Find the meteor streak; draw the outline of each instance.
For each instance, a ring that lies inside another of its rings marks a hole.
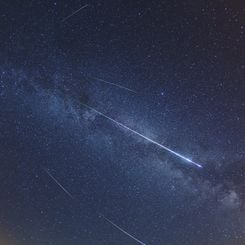
[[[83,9],[89,6],[90,5],[86,4],[80,8],[79,9],[75,11],[71,14],[64,18],[61,22],[63,22],[67,20],[74,15]]]
[[[101,214],[100,216],[116,228],[125,234],[139,243],[143,245],[147,245],[135,237],[124,230],[120,227],[114,223],[109,219],[103,215]]]
[[[147,245],[146,244],[142,242],[132,235],[127,232],[117,225],[110,220],[102,214],[101,213],[99,214],[98,212],[98,215],[115,227],[122,232],[139,243],[143,245]],[[56,179],[47,169],[42,168],[53,181],[72,199],[75,200],[74,198]]]
[[[47,170],[43,168],[43,169],[54,182],[67,194],[70,198],[74,199],[74,197],[69,193],[70,192],[66,190],[58,181],[57,179],[56,181],[56,179],[52,174],[47,171],[49,170]]]
[[[133,93],[137,93],[137,92],[133,90],[123,86],[116,83],[109,82],[99,78],[95,77],[90,77],[98,81],[108,84],[112,85],[125,90],[129,91]]]
[[[154,144],[180,158],[200,168],[204,167],[203,166],[182,155],[163,145],[149,138],[134,130],[119,122],[115,120],[101,112],[97,110],[92,107],[87,105],[88,104],[81,103],[84,107],[88,108],[91,110],[104,117],[125,129],[126,129],[131,132]]]

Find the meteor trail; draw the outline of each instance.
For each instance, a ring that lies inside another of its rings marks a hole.
[[[142,242],[132,235],[127,232],[117,225],[110,220],[102,214],[100,213],[96,214],[100,217],[101,217],[112,225],[125,234],[139,243],[143,245],[147,245],[146,244]],[[68,195],[71,199],[76,200],[56,179],[47,169],[43,168],[42,168],[53,181]]]
[[[60,184],[52,174],[47,171],[49,170],[47,170],[43,168],[43,169],[54,182],[67,194],[70,198],[74,199],[74,197]]]
[[[89,6],[90,5],[86,4],[80,8],[69,15],[62,20],[61,22],[63,22],[67,20],[74,15],[83,9]]]
[[[88,104],[81,103],[84,107],[88,108],[93,111],[102,116],[122,127],[135,134],[152,143],[167,151],[180,158],[200,168],[204,167],[203,166],[182,155],[163,145],[145,136],[134,130],[119,122],[113,119],[99,111],[90,106],[86,105]]]
[[[129,91],[133,93],[137,93],[137,92],[133,90],[123,86],[116,83],[109,82],[99,78],[95,77],[90,77],[98,81],[108,84],[112,85],[125,90]]]
[[[116,228],[125,234],[139,243],[143,245],[147,245],[146,244],[139,240],[135,237],[124,230],[120,227],[114,223],[109,219],[103,215],[101,214],[100,216]]]

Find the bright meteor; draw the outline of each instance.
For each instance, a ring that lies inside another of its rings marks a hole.
[[[104,219],[116,228],[131,238],[139,243],[143,245],[147,245],[135,237],[124,230],[109,219],[103,215],[101,213],[101,217]]]
[[[204,167],[203,166],[182,155],[167,147],[149,138],[134,130],[119,122],[113,119],[101,112],[92,107],[87,105],[88,104],[81,103],[83,106],[93,111],[107,119],[122,127],[135,134],[152,143],[156,145],[174,155],[196,166],[200,168]]]

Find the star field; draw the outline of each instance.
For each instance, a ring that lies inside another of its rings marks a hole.
[[[244,191],[245,161],[245,47],[245,19],[244,14],[245,6],[242,1],[188,1],[145,1],[141,0],[131,1],[112,0],[83,2],[79,1],[14,1],[2,3],[0,11],[0,175],[0,245],[110,245],[130,245],[137,244],[136,240],[121,231],[117,226],[147,245],[222,245],[245,244],[245,195]],[[175,151],[194,162],[201,164],[203,168],[193,167],[190,163],[153,144],[146,137]],[[88,107],[93,108],[127,127],[122,127]]]

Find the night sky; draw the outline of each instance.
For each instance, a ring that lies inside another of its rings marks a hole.
[[[0,245],[134,245],[141,244],[122,231],[118,227],[147,245],[245,245],[245,31],[245,4],[243,0],[160,0],[150,1],[142,0],[68,1],[12,0],[1,1],[0,14],[0,219]],[[186,161],[136,134],[132,130],[190,159]],[[95,111],[96,110],[131,129],[130,131]],[[195,166],[191,161],[200,164],[202,168]]]

